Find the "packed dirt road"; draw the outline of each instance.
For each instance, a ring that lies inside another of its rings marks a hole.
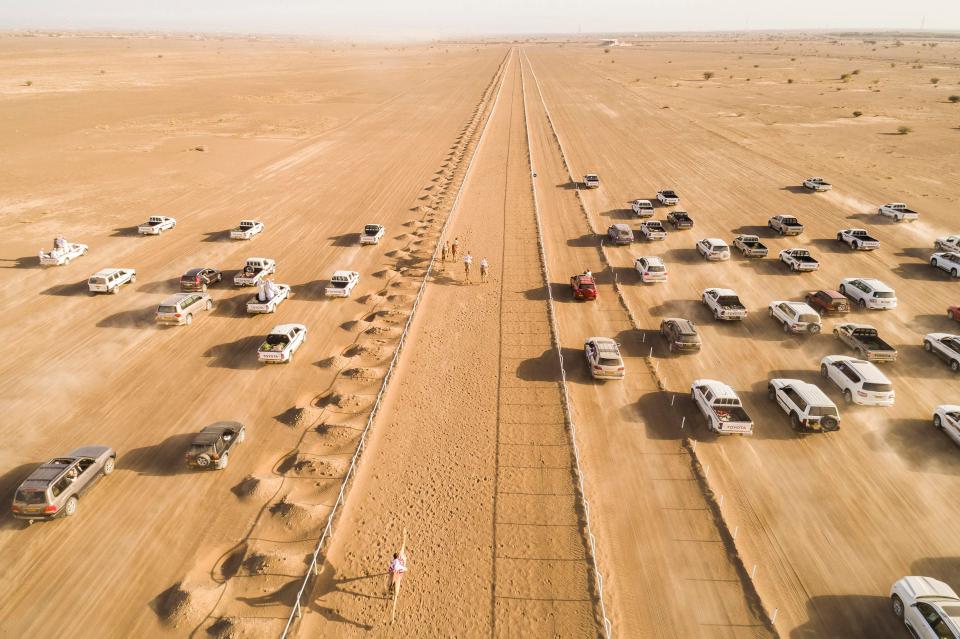
[[[27,527],[4,511],[0,524],[0,636],[279,637],[364,432],[370,435],[293,627],[294,636],[599,636],[643,637],[902,637],[905,633],[888,608],[888,587],[902,574],[929,574],[960,587],[960,540],[954,502],[960,483],[959,450],[930,424],[935,405],[959,402],[957,376],[920,346],[925,333],[960,332],[944,311],[957,301],[956,280],[926,264],[935,238],[955,233],[960,173],[953,94],[960,63],[957,44],[807,37],[750,40],[662,38],[609,47],[583,41],[359,47],[276,40],[0,36],[0,155],[11,160],[0,174],[0,272],[2,337],[17,352],[0,363],[0,498],[9,505],[15,488],[40,462],[84,444],[106,444],[118,450],[117,470],[82,499],[76,516]],[[817,374],[823,355],[852,353],[830,334],[840,319],[826,316],[822,335],[788,336],[766,313],[770,300],[800,300],[808,290],[835,289],[843,277],[877,277],[896,290],[900,305],[890,312],[855,310],[845,319],[873,324],[899,352],[898,362],[880,365],[898,393],[893,408],[846,406],[838,389]],[[661,241],[605,246],[601,239],[612,222],[638,227],[628,202],[674,187],[696,224]],[[840,432],[800,436],[766,394],[773,376],[817,383],[840,407]],[[711,436],[689,397],[691,380],[707,377],[730,383],[755,421],[752,437]],[[226,282],[210,287],[215,307],[189,326],[158,328],[153,313],[188,267],[222,268]],[[294,294],[271,318],[244,313],[251,292],[228,283],[249,256],[273,257]],[[242,421],[249,433],[222,472],[187,471],[182,455],[199,428],[223,419]],[[767,259],[706,263],[693,248],[697,239],[757,233],[772,253]],[[307,324],[309,339],[289,365],[262,367],[255,352],[272,325]],[[627,379],[595,383],[583,362],[583,339],[596,335],[618,340]],[[710,285],[734,288],[750,310],[744,323],[716,323],[698,299]],[[699,354],[670,355],[657,331],[666,316],[694,319],[704,344]],[[391,626],[385,569],[406,528],[410,564]],[[92,249],[67,267],[40,268],[36,252],[59,233]],[[117,295],[90,296],[85,278],[106,267],[135,267],[138,279]],[[838,229],[863,226],[882,243],[877,252],[852,252],[834,239]],[[336,269],[358,270],[361,284],[349,299],[327,300],[323,290]],[[822,264],[814,273],[790,273],[775,254],[794,245],[809,249]],[[588,269],[597,275],[599,300],[573,303],[567,278]],[[641,284],[633,260],[644,254],[666,260],[668,283]],[[874,214],[878,204],[903,200],[921,211],[920,221],[898,225]],[[801,236],[781,239],[766,228],[767,217],[793,213],[807,226]],[[150,215],[172,215],[178,226],[159,237],[140,237],[135,227]],[[230,241],[228,230],[245,217],[264,221],[266,232],[249,242]],[[360,248],[357,233],[369,221],[387,226],[382,243]],[[460,239],[458,259],[429,268],[439,242]],[[816,173],[835,183],[828,193],[806,193],[798,184]],[[403,331],[410,329],[381,404],[375,404]],[[580,175],[598,172],[600,189],[580,191]],[[463,254],[473,256],[472,283],[465,283]],[[481,258],[491,262],[489,282],[479,283]]]

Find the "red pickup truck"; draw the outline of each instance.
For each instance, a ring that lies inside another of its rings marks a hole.
[[[572,276],[570,279],[571,290],[575,299],[580,300],[595,300],[597,297],[597,290],[593,276],[585,273]]]

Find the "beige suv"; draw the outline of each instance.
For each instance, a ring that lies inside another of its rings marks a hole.
[[[192,323],[194,314],[204,310],[210,311],[213,307],[213,302],[209,295],[203,292],[192,292],[175,294],[167,298],[158,306],[156,314],[156,321],[161,324],[188,325]]]
[[[17,489],[12,506],[13,517],[31,522],[39,520],[47,520],[62,516],[72,516],[76,511],[80,497],[102,477],[113,472],[116,460],[116,452],[108,446],[88,446],[76,449],[62,457],[55,458],[39,466]]]

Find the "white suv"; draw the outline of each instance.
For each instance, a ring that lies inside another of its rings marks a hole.
[[[128,283],[134,283],[136,280],[136,273],[135,269],[127,268],[111,268],[99,271],[93,275],[88,280],[88,288],[91,293],[118,293],[121,285]]]
[[[641,279],[644,283],[651,282],[663,282],[667,281],[668,273],[667,269],[662,259],[658,257],[640,257],[635,259],[635,268],[639,274]]]
[[[842,391],[845,402],[874,406],[893,406],[896,397],[891,382],[880,370],[877,366],[870,362],[843,355],[830,355],[821,359],[820,374],[834,383]]]
[[[874,309],[893,309],[897,307],[897,298],[894,290],[879,280],[868,278],[846,278],[841,281],[838,289],[840,293],[847,296],[859,305],[861,309],[865,308]]]
[[[933,353],[948,363],[952,371],[956,372],[960,371],[960,335],[956,335],[945,333],[931,333],[924,336],[923,345],[925,351]]]
[[[769,316],[782,323],[784,333],[795,333],[808,332],[814,334],[820,333],[822,328],[820,315],[809,305],[803,302],[785,301],[774,301],[769,304]]]
[[[913,637],[920,639],[960,639],[960,596],[947,584],[931,577],[915,576],[906,576],[894,583],[890,591],[891,607],[897,618],[904,622]]]
[[[730,259],[730,249],[726,242],[717,238],[705,238],[697,242],[696,247],[697,251],[708,261],[725,261]]]
[[[948,436],[960,445],[960,406],[954,405],[940,405],[935,408],[933,419],[933,423],[935,427],[946,432]]]
[[[800,380],[779,378],[771,379],[768,385],[768,397],[779,405],[789,416],[794,430],[834,431],[839,430],[839,414],[836,406],[818,386]]]
[[[625,375],[625,369],[618,345],[613,339],[602,337],[591,337],[585,340],[584,352],[592,377],[596,379],[623,379]]]
[[[948,272],[953,278],[957,278],[960,273],[960,254],[956,250],[951,252],[940,252],[932,254],[930,258],[930,264],[934,267]]]

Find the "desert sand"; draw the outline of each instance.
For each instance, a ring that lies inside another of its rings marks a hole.
[[[889,37],[780,34],[746,39],[729,36],[620,38],[616,47],[586,40],[367,46],[279,40],[148,37],[2,37],[0,89],[0,255],[4,341],[18,349],[2,366],[0,496],[5,501],[36,464],[81,445],[103,443],[118,449],[117,471],[84,497],[76,516],[26,527],[5,512],[0,522],[0,553],[5,559],[0,611],[2,635],[272,637],[283,631],[405,326],[410,329],[320,559],[318,575],[307,580],[293,636],[905,637],[887,607],[888,586],[904,574],[927,574],[960,586],[960,540],[951,503],[960,483],[960,451],[930,424],[935,405],[957,402],[957,376],[920,347],[925,332],[957,332],[944,310],[957,301],[955,280],[925,264],[936,237],[958,232],[960,104],[960,44]],[[848,407],[817,371],[821,356],[848,351],[831,336],[832,317],[818,336],[786,336],[765,312],[771,299],[794,299],[852,276],[880,278],[898,291],[896,311],[854,311],[848,319],[872,323],[900,351],[899,361],[881,366],[898,391],[893,408]],[[188,327],[156,328],[152,312],[190,266],[220,267],[228,278],[252,255],[272,257],[295,295],[271,317],[245,315],[250,290],[211,286],[216,308]],[[657,243],[604,247],[599,239],[612,222],[634,223],[628,202],[674,187],[697,225]],[[771,377],[794,377],[818,383],[841,408],[840,432],[799,436],[765,394]],[[725,380],[739,392],[756,425],[751,438],[710,435],[689,398],[689,382],[702,376]],[[181,458],[194,432],[222,418],[245,422],[249,437],[223,472],[189,472]],[[772,251],[766,260],[705,263],[694,250],[696,239],[757,232]],[[304,322],[310,339],[289,366],[260,367],[254,351],[269,328],[281,322]],[[621,382],[594,383],[582,362],[582,341],[593,334],[620,341],[628,376]],[[697,300],[708,285],[736,288],[751,313],[743,324],[715,323]],[[705,345],[698,355],[670,356],[656,330],[670,315],[697,321]],[[115,296],[91,297],[84,280],[101,267],[136,267],[139,280]],[[91,246],[90,253],[65,267],[40,268],[36,255],[58,233]],[[406,528],[410,566],[391,626],[385,569]],[[834,241],[837,229],[862,225],[883,243],[878,251],[856,254]],[[809,248],[823,265],[816,273],[791,274],[774,256],[791,245]],[[322,287],[340,267],[361,272],[360,286],[348,300],[325,300]],[[474,256],[473,283],[465,283],[462,263],[434,261],[437,242],[455,239]],[[661,255],[671,272],[666,284],[641,284],[632,263],[639,255]],[[588,268],[598,275],[599,300],[573,303],[567,278]],[[897,225],[873,214],[887,201],[906,201],[922,213],[919,222]],[[783,239],[766,232],[766,219],[791,212],[807,225],[803,236]],[[161,237],[138,237],[135,226],[152,214],[173,215],[179,225]],[[251,242],[230,242],[227,230],[242,218],[262,219],[267,230]],[[388,227],[384,242],[361,249],[356,234],[369,221]],[[829,193],[807,194],[798,184],[820,174],[836,185]],[[575,184],[586,171],[600,174],[602,188],[584,192]],[[479,283],[479,258],[491,261],[490,281]]]

